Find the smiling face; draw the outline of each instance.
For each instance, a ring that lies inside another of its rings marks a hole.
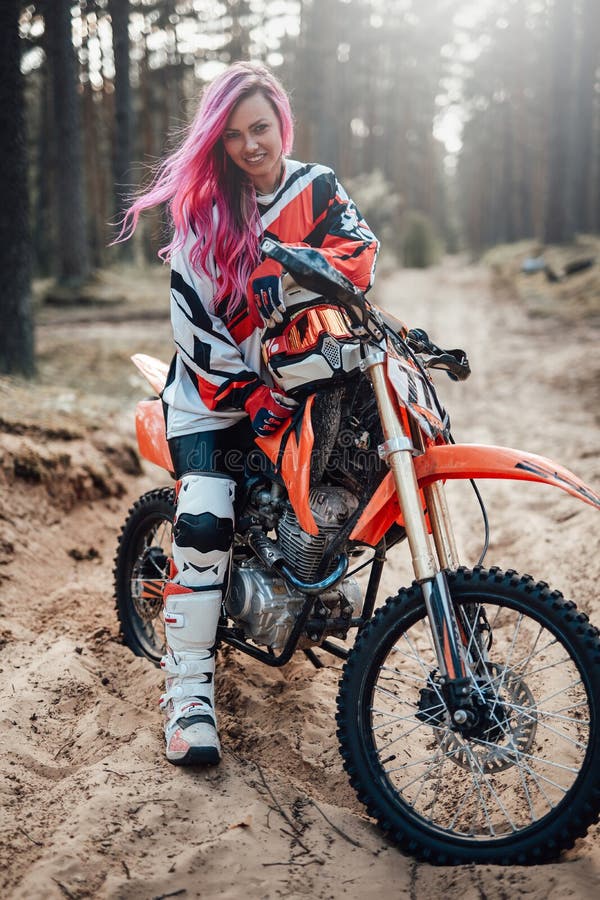
[[[272,105],[261,92],[257,92],[239,102],[230,115],[223,133],[223,141],[226,152],[233,162],[243,171],[249,175],[257,191],[261,193],[271,193],[279,182],[281,176],[282,160],[282,145],[281,130],[278,117]]]

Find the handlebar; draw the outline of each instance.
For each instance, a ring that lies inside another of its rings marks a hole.
[[[337,301],[348,314],[357,336],[362,339],[368,340],[372,338],[379,340],[383,337],[382,322],[377,312],[366,299],[364,294],[345,276],[328,263],[318,251],[310,247],[289,247],[269,238],[263,238],[260,248],[264,255],[279,262],[288,273],[292,275],[295,281],[303,287]]]

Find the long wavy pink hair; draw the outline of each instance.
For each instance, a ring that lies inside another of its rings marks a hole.
[[[184,134],[179,147],[159,163],[149,187],[138,194],[125,212],[116,242],[128,239],[137,228],[140,212],[166,202],[174,230],[172,241],[158,252],[162,260],[170,260],[175,252],[181,248],[192,225],[197,238],[190,251],[190,262],[195,270],[210,275],[207,262],[211,252],[221,274],[213,302],[213,310],[223,298],[228,298],[226,310],[230,315],[243,301],[249,276],[260,260],[259,242],[262,229],[254,189],[249,177],[231,161],[224,148],[222,136],[231,113],[239,102],[259,91],[272,105],[280,123],[283,153],[288,155],[293,143],[293,124],[289,98],[280,83],[264,65],[253,62],[239,62],[232,65],[204,88],[196,115]],[[213,204],[217,213],[215,222]]]

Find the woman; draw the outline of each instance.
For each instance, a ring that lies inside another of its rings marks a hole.
[[[166,673],[166,690],[160,702],[165,715],[166,757],[173,764],[217,763],[221,756],[214,705],[214,643],[229,567],[234,531],[234,503],[239,454],[252,445],[254,435],[269,435],[290,417],[296,403],[276,389],[261,361],[261,335],[265,325],[282,320],[282,266],[270,260],[261,261],[259,242],[266,234],[288,244],[312,246],[364,291],[371,283],[379,244],[330,169],[316,164],[302,164],[287,157],[294,139],[289,97],[270,71],[258,63],[241,62],[231,66],[206,87],[197,113],[180,147],[163,162],[151,187],[127,211],[121,236],[131,236],[142,210],[167,201],[174,226],[174,239],[160,254],[171,262],[171,316],[176,350],[163,395],[169,444],[176,478],[177,512],[174,528],[171,580],[163,597],[167,652],[161,663]]]

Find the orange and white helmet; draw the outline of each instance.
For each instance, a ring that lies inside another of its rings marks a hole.
[[[285,291],[286,311],[283,322],[265,332],[262,341],[263,359],[276,384],[288,394],[314,390],[333,379],[337,380],[357,369],[360,362],[360,342],[353,334],[348,316],[339,306],[312,292],[296,287]]]

